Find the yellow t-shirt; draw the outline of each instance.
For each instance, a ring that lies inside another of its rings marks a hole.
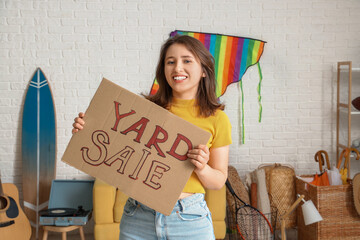
[[[173,99],[172,105],[169,110],[170,112],[207,131],[211,133],[211,136],[207,144],[208,148],[215,148],[224,146],[232,144],[231,133],[231,125],[227,115],[223,111],[219,110],[216,111],[215,114],[209,117],[198,117],[198,108],[194,106],[195,100]],[[182,192],[195,193],[205,193],[205,190],[197,176],[194,171],[185,186]]]

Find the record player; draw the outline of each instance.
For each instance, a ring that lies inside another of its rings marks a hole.
[[[92,197],[93,186],[94,180],[53,180],[52,183],[49,202],[48,209],[39,212],[40,216],[40,225],[70,226],[71,225],[85,225],[91,217],[92,209],[93,208],[92,203],[93,195]]]

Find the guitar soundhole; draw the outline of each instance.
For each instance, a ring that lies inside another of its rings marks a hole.
[[[0,210],[2,210],[6,208],[8,204],[8,202],[5,197],[0,196]]]

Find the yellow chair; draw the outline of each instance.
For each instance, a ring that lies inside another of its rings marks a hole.
[[[93,214],[95,223],[94,230],[94,236],[95,240],[119,240],[119,225],[122,217],[123,209],[128,197],[120,191],[119,191],[114,187],[107,184],[96,178],[94,185],[93,192]],[[210,190],[206,192],[205,199],[212,214],[214,230],[216,239],[224,239],[226,232],[225,216],[226,212],[226,191],[225,186],[219,191]]]

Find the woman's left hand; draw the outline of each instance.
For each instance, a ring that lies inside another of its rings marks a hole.
[[[187,156],[191,162],[195,167],[195,171],[200,171],[205,168],[210,158],[210,153],[209,148],[205,145],[200,144],[191,150],[188,151]]]

